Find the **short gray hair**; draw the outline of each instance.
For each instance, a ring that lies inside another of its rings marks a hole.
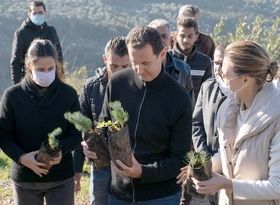
[[[186,4],[188,5],[183,5],[179,10],[178,17],[194,17],[195,15],[199,15],[200,11],[198,7],[194,5]]]
[[[162,26],[166,26],[170,31],[170,27],[169,22],[163,19],[155,19],[149,23],[148,26],[154,28],[155,28]]]

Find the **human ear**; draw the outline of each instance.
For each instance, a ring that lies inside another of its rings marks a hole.
[[[27,62],[25,66],[26,68],[27,69],[30,71],[32,70],[32,67],[30,61],[28,64]]]
[[[199,32],[195,33],[195,42],[198,40],[199,36]]]
[[[160,53],[160,57],[162,61],[163,60],[166,58],[167,49],[164,47]]]
[[[107,61],[107,60],[106,56],[107,55],[103,54],[103,61],[105,65]]]
[[[247,76],[243,76],[243,83],[246,84],[244,83],[249,83],[250,81],[249,77]]]

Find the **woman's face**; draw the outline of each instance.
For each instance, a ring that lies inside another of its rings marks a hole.
[[[234,93],[236,91],[243,87],[244,82],[243,75],[238,75],[238,74],[234,72],[234,65],[232,61],[228,57],[224,57],[223,63],[221,76],[223,80]]]
[[[52,57],[42,57],[30,63],[29,68],[31,72],[32,78],[33,81],[38,85],[42,87],[47,87],[55,80],[56,62]]]
[[[40,72],[45,72],[47,73],[51,71],[56,69],[56,64],[55,60],[51,57],[41,57],[29,64],[28,68],[32,71],[32,70]]]

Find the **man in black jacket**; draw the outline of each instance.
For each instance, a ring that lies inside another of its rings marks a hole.
[[[17,30],[14,35],[10,65],[11,65],[11,77],[14,84],[19,83],[25,74],[25,67],[24,63],[25,55],[29,46],[33,40],[37,38],[50,40],[53,43],[57,50],[59,63],[57,73],[58,77],[62,77],[64,73],[62,65],[63,61],[62,52],[60,42],[56,31],[54,27],[50,26],[49,27],[45,21],[46,13],[46,8],[45,4],[41,1],[31,1],[29,8],[28,17]]]
[[[194,43],[196,42],[198,35],[198,27],[196,23],[193,18],[179,18],[177,21],[177,41],[173,49],[169,52],[175,57],[180,59],[189,64],[191,70],[191,74],[193,83],[195,98],[196,99],[198,95],[200,88],[201,84],[208,78],[212,76],[212,67],[210,58],[206,55],[196,50]]]
[[[130,204],[134,202],[141,202],[141,204],[162,204],[171,205],[179,203],[179,195],[180,187],[176,182],[176,177],[179,173],[181,168],[184,164],[186,152],[190,151],[191,147],[191,135],[192,107],[190,97],[186,91],[176,82],[172,78],[162,67],[162,60],[165,58],[166,52],[163,45],[161,35],[153,28],[145,26],[137,26],[129,32],[126,42],[130,59],[132,64],[132,69],[130,68],[120,71],[113,75],[107,86],[104,102],[100,119],[111,120],[111,112],[109,106],[109,102],[120,101],[123,107],[129,113],[129,119],[128,123],[129,129],[131,147],[133,152],[133,162],[131,167],[128,167],[119,160],[115,162],[120,166],[119,170],[112,162],[112,176],[110,194],[108,204],[121,205]]]
[[[101,111],[105,93],[107,84],[113,73],[126,68],[130,66],[130,62],[126,45],[124,37],[115,37],[109,41],[106,45],[104,54],[103,59],[105,66],[97,69],[96,75],[86,80],[86,82],[83,88],[79,99],[82,113],[92,120],[98,121],[99,116]],[[110,167],[104,167],[96,170],[94,166],[91,173],[90,190],[90,205],[107,205],[108,191],[108,186],[110,178]],[[83,151],[81,145],[74,151],[75,173],[76,192],[80,189],[80,174],[82,171],[84,160],[84,156]]]

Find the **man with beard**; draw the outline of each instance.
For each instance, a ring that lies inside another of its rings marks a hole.
[[[214,55],[215,45],[213,40],[210,35],[207,34],[199,31],[197,41],[195,42],[195,46],[197,50],[207,55],[213,60]],[[189,5],[189,4],[181,7],[178,14],[178,19],[184,17],[193,17],[197,24],[199,24],[200,11],[198,7],[194,5]]]
[[[182,60],[188,64],[191,69],[191,74],[193,83],[195,98],[196,100],[201,86],[204,81],[208,78],[212,76],[212,72],[211,59],[206,55],[196,50],[195,43],[198,37],[199,31],[198,33],[198,28],[197,24],[193,18],[179,18],[177,21],[177,41],[173,48],[170,52],[173,56]]]

